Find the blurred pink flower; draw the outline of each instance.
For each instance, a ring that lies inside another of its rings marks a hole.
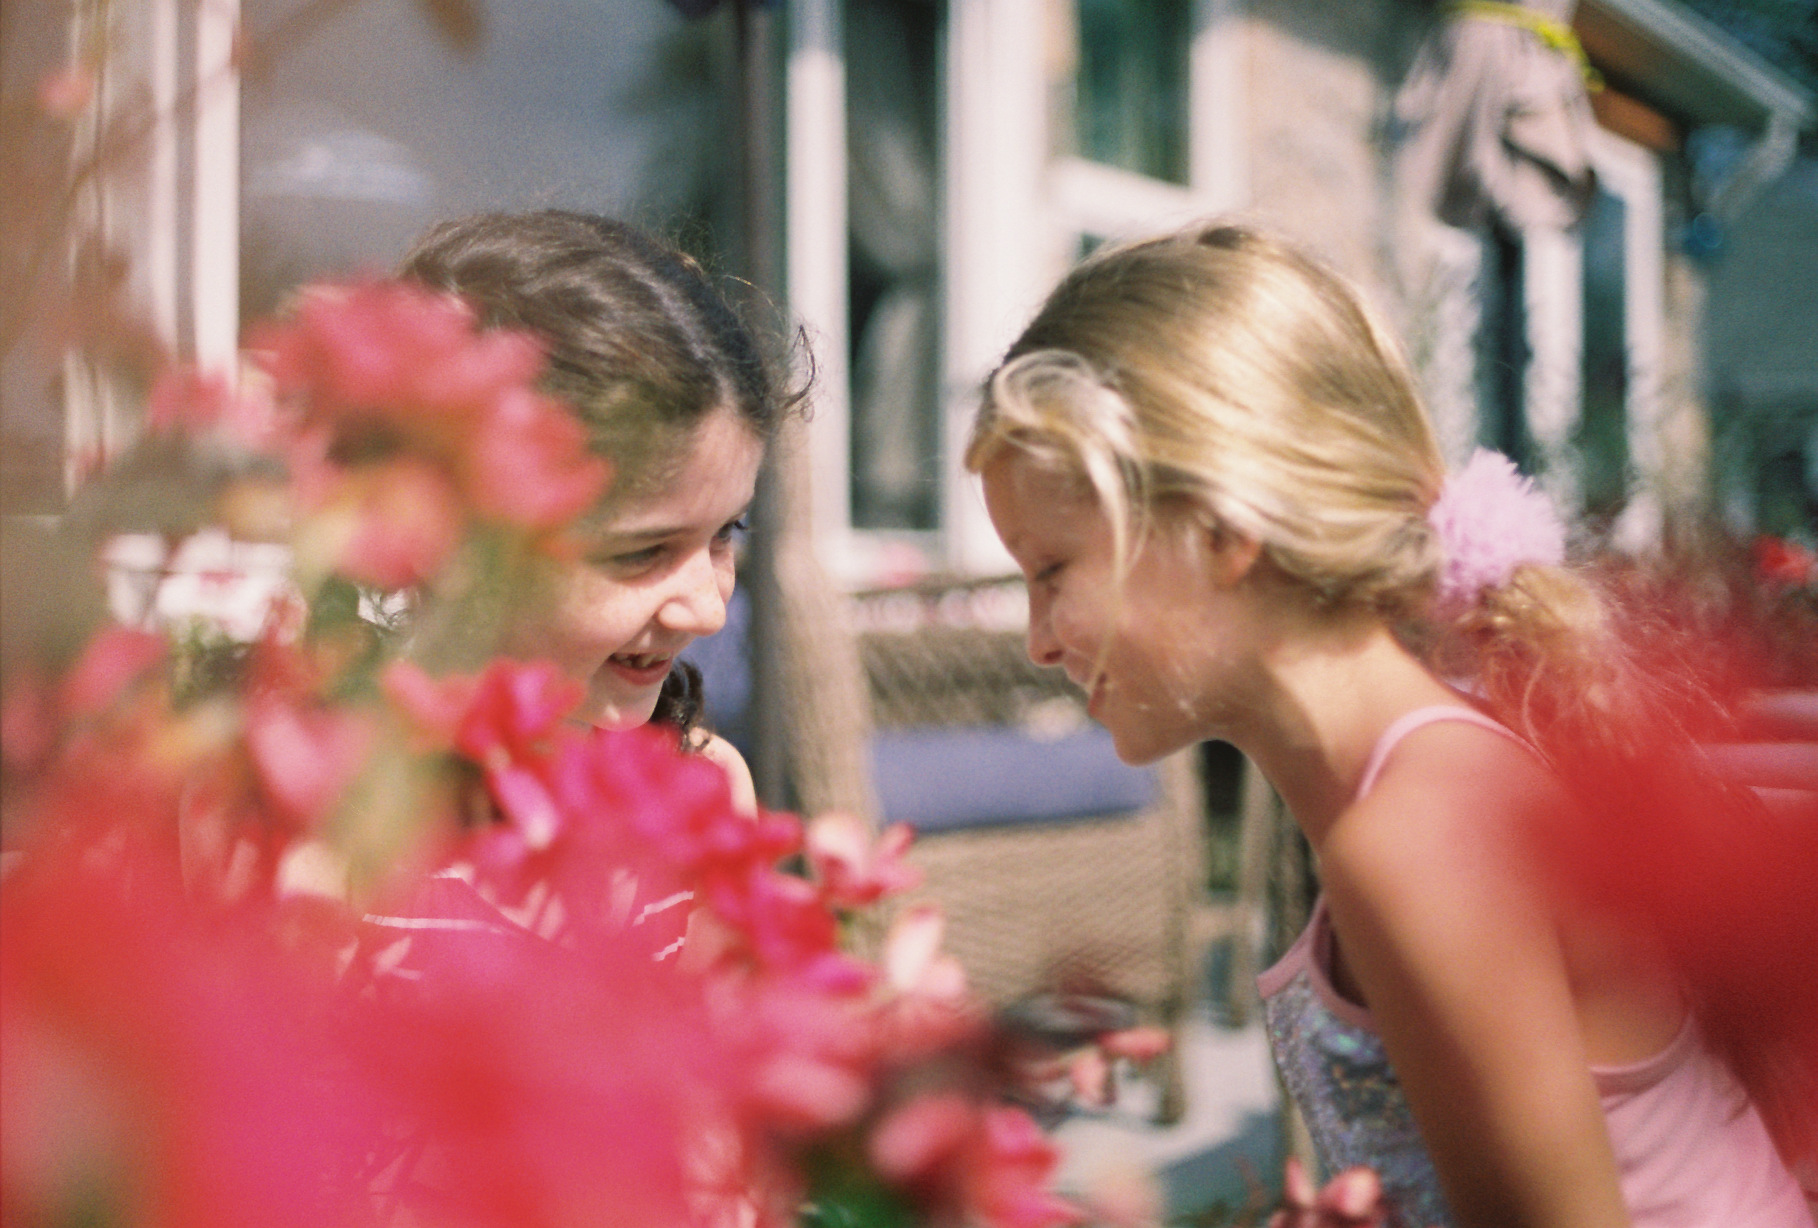
[[[902,823],[889,825],[875,840],[867,822],[848,812],[832,812],[814,817],[807,825],[804,848],[811,870],[827,903],[835,909],[849,910],[868,906],[882,897],[920,885],[921,871],[902,860],[914,838],[914,829]]]
[[[327,513],[347,517],[347,531],[337,557],[337,570],[349,578],[390,592],[433,580],[461,540],[464,518],[460,496],[441,469],[417,457],[404,456],[348,474],[340,486],[338,506]]]
[[[540,761],[553,749],[547,741],[584,697],[584,685],[565,676],[555,665],[547,661],[523,662],[503,659],[492,662],[477,680],[456,728],[455,749],[488,770],[510,763]]]
[[[993,1105],[984,1111],[983,1148],[974,1156],[968,1200],[983,1221],[995,1228],[1055,1228],[1059,1225],[1079,1223],[1084,1217],[1081,1209],[1052,1193],[1047,1186],[1060,1159],[1060,1152],[1026,1113],[1014,1108]]]
[[[262,448],[276,443],[279,429],[275,407],[263,382],[249,381],[237,389],[222,372],[202,372],[188,366],[169,369],[158,378],[150,394],[147,409],[147,424],[153,431],[218,432],[245,448]]]
[[[1365,1167],[1353,1167],[1338,1173],[1322,1190],[1316,1190],[1301,1161],[1291,1157],[1284,1164],[1282,1205],[1269,1219],[1267,1228],[1379,1228],[1388,1221],[1388,1212],[1379,1178],[1375,1172]]]
[[[940,952],[945,930],[945,919],[937,905],[919,905],[900,914],[892,923],[886,937],[883,954],[883,964],[889,984],[900,994],[943,999],[959,999],[965,992],[965,974],[957,961]]]
[[[910,1185],[936,1177],[942,1167],[953,1163],[971,1141],[980,1121],[977,1105],[959,1093],[948,1091],[918,1096],[887,1114],[869,1134],[868,1156],[881,1175],[896,1184]]]
[[[959,1218],[997,1228],[1053,1228],[1082,1221],[1082,1209],[1048,1191],[1048,1185],[1061,1154],[1030,1117],[1019,1109],[979,1102],[957,1091],[940,1091],[916,1097],[885,1116],[873,1130],[867,1144],[869,1158],[883,1176],[912,1190],[921,1200],[957,1213]]]
[[[365,1220],[364,1192],[329,1180],[334,1158],[358,1154],[374,1135],[372,1105],[326,1061],[331,1017],[320,1010],[319,982],[270,937],[274,929],[254,905],[217,917],[187,906],[173,865],[132,833],[118,833],[105,860],[78,848],[37,847],[9,877],[0,908],[0,1030],[4,1030],[4,1194],[8,1222],[55,1223],[104,1205],[121,1222],[227,1228],[231,1225],[351,1225]]]
[[[504,391],[477,426],[463,456],[463,480],[471,505],[480,515],[534,528],[555,528],[568,522],[592,505],[606,488],[609,469],[605,461],[587,451],[586,432],[574,414],[557,402],[520,387]]]
[[[380,673],[381,689],[394,706],[406,717],[418,735],[418,749],[451,749],[458,731],[474,701],[479,684],[478,676],[456,675],[435,678],[414,661],[399,659],[388,663]]]
[[[247,342],[274,378],[280,398],[299,405],[308,421],[389,426],[419,437],[458,445],[460,431],[471,429],[506,391],[527,386],[541,372],[542,347],[528,334],[506,330],[478,331],[473,311],[457,298],[399,281],[313,286],[302,295],[292,319],[256,327]]]
[[[436,465],[460,491],[460,505],[478,515],[536,529],[555,528],[588,507],[606,487],[607,465],[588,451],[585,431],[572,412],[533,388],[543,364],[542,346],[528,334],[501,329],[478,331],[472,310],[457,299],[398,281],[316,287],[304,296],[292,320],[255,330],[251,341],[274,380],[279,399],[299,412],[303,429],[328,426],[333,434],[336,462],[355,470],[401,451]]]
[[[1097,1046],[1109,1057],[1126,1059],[1142,1063],[1160,1057],[1172,1048],[1174,1038],[1166,1029],[1149,1025],[1102,1034],[1097,1039]]]
[[[254,697],[247,703],[246,743],[265,790],[282,815],[301,831],[310,831],[326,818],[365,764],[372,747],[375,724],[368,714],[350,710],[327,708],[268,694]]]
[[[166,658],[167,646],[163,638],[151,633],[123,627],[109,627],[91,641],[61,683],[59,697],[63,711],[72,716],[94,715],[111,706],[137,681]]]

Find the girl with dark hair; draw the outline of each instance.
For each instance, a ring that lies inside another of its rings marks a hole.
[[[459,295],[475,308],[483,326],[527,330],[547,346],[545,388],[581,418],[593,450],[613,464],[613,477],[603,502],[579,522],[586,554],[555,579],[555,592],[523,603],[504,638],[506,652],[552,660],[588,688],[581,718],[618,729],[655,721],[675,726],[683,743],[726,767],[745,805],[754,805],[749,771],[732,746],[698,729],[702,694],[698,672],[678,656],[692,641],[721,629],[734,582],[735,551],[767,445],[802,397],[779,390],[761,344],[692,259],[626,223],[569,211],[485,214],[439,224],[421,238],[402,264],[405,278]]]

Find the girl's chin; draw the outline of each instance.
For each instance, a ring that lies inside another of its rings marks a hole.
[[[636,728],[648,723],[652,717],[660,688],[656,688],[649,696],[629,702],[622,702],[590,695],[574,716],[577,720],[597,728],[618,731]]]

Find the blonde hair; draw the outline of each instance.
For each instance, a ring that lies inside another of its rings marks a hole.
[[[1007,448],[1084,479],[1111,520],[1122,566],[1163,504],[1183,505],[1255,541],[1275,568],[1307,586],[1322,603],[1365,605],[1385,613],[1443,671],[1471,679],[1498,714],[1542,745],[1569,703],[1615,703],[1611,621],[1599,595],[1568,568],[1525,566],[1442,627],[1426,621],[1444,550],[1427,516],[1445,481],[1445,463],[1401,350],[1355,289],[1330,269],[1287,242],[1242,225],[1216,221],[1106,250],[1078,266],[1055,290],[991,378],[966,451],[967,466],[977,472]],[[1594,725],[1599,713],[1585,711],[1568,723]]]
[[[1078,267],[1059,286],[992,376],[969,443],[966,465],[976,472],[1007,446],[1085,477],[1110,517],[1124,558],[1158,506],[1181,502],[1259,543],[1274,565],[1332,603],[1360,601],[1400,610],[1417,606],[1438,573],[1438,547],[1424,516],[1444,477],[1444,463],[1400,352],[1355,293],[1336,275],[1290,246],[1242,226],[1212,224],[1107,250]]]

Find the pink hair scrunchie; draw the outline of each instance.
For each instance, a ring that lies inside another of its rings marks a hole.
[[[1437,499],[1427,512],[1427,519],[1440,540],[1443,558],[1436,594],[1439,611],[1455,615],[1474,604],[1484,590],[1505,585],[1520,564],[1557,565],[1564,560],[1566,529],[1549,497],[1518,471],[1508,456],[1479,448],[1462,469],[1448,476]]]

